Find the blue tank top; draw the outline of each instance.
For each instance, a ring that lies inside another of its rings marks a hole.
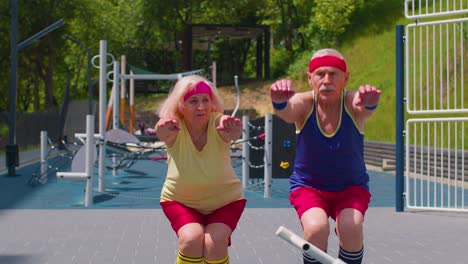
[[[302,129],[297,132],[297,141],[294,171],[290,178],[290,193],[301,186],[308,186],[327,191],[339,191],[351,186],[360,186],[368,190],[369,175],[368,176],[364,159],[364,135],[357,127],[353,119],[347,110],[344,100],[346,91],[343,91],[341,105],[341,115],[337,129],[334,134],[330,136],[323,133],[318,122],[316,102],[314,97],[314,102],[313,111],[306,120]]]

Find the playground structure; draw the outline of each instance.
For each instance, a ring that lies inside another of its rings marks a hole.
[[[78,134],[75,136],[85,142],[78,151],[69,156],[72,161],[71,172],[57,172],[56,176],[60,179],[76,181],[85,181],[87,186],[92,186],[94,174],[94,170],[90,170],[97,162],[98,168],[102,167],[106,170],[111,170],[114,177],[117,173],[117,170],[124,167],[129,169],[137,160],[148,159],[156,161],[166,159],[164,145],[160,143],[148,144],[141,142],[134,136],[125,131],[118,129],[113,129],[106,132],[105,135],[106,142],[103,144],[100,136],[92,133],[95,127],[90,127],[90,118],[95,118],[91,115],[87,115],[87,134]],[[263,198],[271,198],[272,170],[272,157],[274,157],[272,146],[272,115],[265,115],[265,133],[260,133],[255,136],[251,137],[248,129],[244,129],[242,139],[232,143],[232,158],[233,162],[240,158],[242,159],[242,183],[244,190],[257,191],[263,188]],[[249,159],[252,146],[250,142],[253,139],[259,139],[264,142],[261,148],[263,151],[263,165],[253,166]],[[92,187],[85,188],[85,207],[92,205]],[[263,180],[258,174],[253,178],[250,177],[250,169],[264,168]],[[41,169],[40,177],[36,176],[32,178],[36,182],[40,179],[47,178],[48,172]],[[40,159],[42,160],[40,168],[49,162],[46,154]],[[243,116],[243,122],[248,124],[244,127],[250,127],[248,116]],[[47,148],[47,144],[41,145],[42,153],[48,153]],[[105,145],[106,155],[101,155],[101,145]],[[242,145],[242,154],[241,156],[235,146]],[[98,177],[98,181],[104,181],[104,177]],[[106,193],[105,189],[97,191],[100,193]],[[90,143],[89,137],[93,137],[93,142]],[[86,168],[84,173],[82,168]],[[46,183],[45,180],[40,183]],[[95,156],[99,156],[98,160]],[[104,186],[103,182],[100,186]]]
[[[107,106],[105,118],[105,125],[106,129],[111,129],[111,119],[113,120],[112,127],[115,128],[120,128],[125,125],[125,95],[127,94],[126,81],[129,80],[129,90],[128,94],[129,100],[129,111],[130,115],[129,119],[128,128],[129,133],[133,135],[135,131],[134,127],[135,117],[134,99],[135,91],[135,80],[164,80],[175,81],[185,76],[193,74],[203,74],[204,70],[201,69],[185,72],[170,74],[134,74],[131,69],[128,75],[126,72],[126,58],[123,54],[121,57],[121,62],[115,61],[114,60],[111,54],[112,59],[113,71],[107,74],[108,80],[113,83],[113,87],[111,93]],[[214,84],[216,84],[216,62],[213,62],[211,67],[212,71],[211,74]],[[93,65],[98,68],[100,68],[93,61]]]
[[[112,174],[116,175],[118,169],[131,167],[136,161],[141,159],[162,160],[166,158],[164,145],[160,143],[150,143],[142,142],[134,135],[120,128],[122,120],[122,107],[123,103],[121,95],[126,93],[124,88],[122,91],[122,84],[126,79],[130,79],[130,109],[133,110],[133,81],[140,79],[158,79],[167,78],[174,80],[186,75],[200,73],[199,71],[167,75],[147,75],[123,74],[113,56],[107,53],[107,44],[103,39],[100,43],[100,55],[93,57],[93,66],[99,67],[99,117],[105,117],[98,120],[99,133],[94,133],[94,126],[89,126],[90,122],[94,122],[94,116],[89,114],[86,118],[86,133],[75,133],[75,138],[81,142],[79,151],[68,152],[68,158],[71,162],[71,172],[57,171],[56,176],[60,179],[86,182],[85,197],[85,207],[92,205],[92,184],[95,164],[97,165],[98,173],[98,193],[105,193],[106,189],[104,178],[107,170],[112,170]],[[244,189],[251,190],[263,187],[264,198],[271,198],[272,164],[273,154],[272,133],[273,117],[270,113],[264,117],[264,132],[253,136],[248,127],[255,127],[250,123],[248,115],[243,117],[244,127],[242,139],[232,143],[232,155],[234,161],[242,157],[242,181]],[[41,157],[40,174],[33,175],[31,182],[44,184],[48,174],[47,168],[48,160],[48,154]],[[263,151],[263,165],[253,165],[249,159],[251,149]],[[106,109],[106,80],[113,82],[111,97]],[[240,90],[235,75],[235,86],[238,96],[238,101],[232,114],[233,116],[238,112],[240,97]],[[113,116],[113,128],[108,130],[106,125],[110,123],[109,105],[111,101]],[[264,168],[263,181],[261,181],[258,171],[254,173],[254,177],[250,177],[252,167],[253,169]],[[251,140],[257,140],[264,145],[257,149],[251,144]],[[47,144],[40,144],[43,153],[49,153],[49,148]],[[113,72],[106,73],[106,67],[113,66]],[[240,156],[237,147],[242,144],[242,156]],[[99,57],[99,66],[94,62]],[[292,163],[292,159],[283,163]],[[118,89],[120,80],[120,85],[122,93]],[[254,133],[261,130],[259,126]],[[109,56],[112,62],[107,62]],[[114,78],[108,78],[112,73]],[[290,147],[290,143],[285,144]],[[121,101],[117,102],[119,97]]]
[[[464,102],[464,87],[461,79],[462,61],[458,61],[456,54],[463,54],[460,46],[454,44],[454,49],[446,52],[438,47],[440,40],[424,42],[437,47],[440,52],[430,57],[421,58],[426,54],[425,50],[416,50],[422,40],[415,39],[416,34],[424,36],[430,36],[424,32],[432,32],[442,36],[442,40],[449,42],[445,47],[452,46],[452,38],[443,38],[451,31],[453,36],[460,37],[455,43],[463,42],[462,34],[458,31],[468,19],[456,19],[435,22],[411,24],[407,25],[406,42],[402,43],[403,30],[399,31],[397,50],[397,75],[401,81],[397,82],[400,86],[397,90],[397,148],[396,167],[398,179],[397,190],[397,204],[398,210],[403,210],[403,203],[405,196],[408,208],[421,209],[425,208],[447,210],[466,210],[464,188],[461,188],[466,180],[465,160],[467,156],[465,150],[464,127],[467,119],[458,117],[430,118],[413,118],[408,120],[406,129],[403,128],[403,120],[401,116],[405,100],[407,103],[407,112],[414,115],[445,115],[462,114],[467,112]],[[243,171],[249,170],[253,177],[246,176],[243,180],[244,186],[252,185],[250,179],[255,179],[255,174],[250,171],[252,167],[262,168],[262,164],[254,163],[256,154],[252,154],[252,160],[244,153],[243,158],[252,162]],[[403,68],[403,46],[407,54],[406,63],[423,70],[418,71],[406,66],[406,100],[403,96]],[[432,88],[431,93],[439,96],[430,101],[422,94],[421,87],[427,84]],[[106,73],[101,68],[108,62],[100,56],[100,86],[105,87]],[[449,66],[456,70],[447,72],[434,81],[430,76],[437,76],[434,71]],[[105,105],[105,94],[100,96],[99,110],[99,116],[105,116]],[[115,96],[113,106],[118,107],[117,98],[122,98],[122,94],[117,95],[118,79],[114,84]],[[406,164],[403,164],[403,137],[406,133]],[[260,139],[260,137],[243,136],[244,142]],[[292,162],[286,160],[279,162],[284,167],[292,167]],[[284,140],[282,144],[293,148],[294,142]],[[269,186],[268,174],[264,173],[267,180],[257,185]],[[268,167],[278,163],[271,156],[272,162],[264,162]],[[446,93],[442,88],[448,85],[453,88]],[[114,64],[114,76],[118,76],[118,69]],[[263,147],[258,145],[250,144],[253,149]],[[99,142],[105,142],[101,132]],[[250,123],[248,120],[243,126],[248,128]],[[118,108],[114,108],[114,114],[120,112]],[[99,177],[104,174],[99,167]],[[261,127],[253,121],[253,127]],[[437,165],[444,166],[443,170],[439,169]],[[403,188],[405,178],[407,189]],[[115,116],[114,123],[118,120],[119,116]],[[406,179],[403,170],[406,166]],[[264,140],[267,147],[269,141]],[[100,127],[99,131],[106,131]],[[268,196],[268,189],[264,194]],[[277,149],[272,151],[277,154]],[[438,33],[441,28],[445,28]]]
[[[397,27],[397,85],[397,116],[396,133],[397,137],[396,162],[397,185],[396,189],[397,211],[402,211],[405,206],[409,209],[460,211],[466,211],[466,201],[465,188],[467,171],[466,166],[467,159],[464,127],[468,120],[464,117],[455,117],[450,115],[468,113],[464,100],[464,85],[462,81],[463,59],[463,45],[457,45],[465,42],[460,31],[468,18],[426,22],[420,22],[408,25],[406,35],[401,27]],[[257,178],[251,169],[259,170],[264,166],[273,168],[280,163],[282,169],[292,167],[292,160],[285,159],[278,162],[274,160],[274,154],[269,158],[267,153],[257,155],[267,161],[262,164],[256,157],[256,153],[248,154],[242,154],[243,160],[250,163],[243,167],[243,185],[247,190],[255,185],[265,187],[264,195],[268,198],[268,188],[271,178],[268,173],[264,173],[265,180],[256,184],[251,183]],[[271,141],[267,140],[256,145],[253,141],[263,137],[251,137],[250,133],[242,138],[254,150],[262,148],[261,143],[270,148]],[[427,10],[427,13],[414,13],[407,16],[423,19],[429,16],[445,16],[447,13]],[[428,115],[430,118],[409,118],[404,129],[403,112],[405,102],[407,102],[407,113],[414,115]],[[421,43],[434,46],[433,55],[421,48]],[[294,142],[292,136],[290,141],[284,139],[281,145],[294,149]],[[435,97],[430,101],[421,87],[426,87]],[[260,126],[254,122],[245,121],[243,128]],[[439,71],[445,68],[454,69],[436,77]],[[406,1],[407,11],[411,12],[407,5],[418,5],[413,1]],[[437,35],[440,39],[428,40],[430,35]],[[406,79],[406,98],[403,93],[405,86],[404,79]],[[442,118],[434,117],[433,115],[446,115]],[[406,150],[403,140],[406,135]],[[276,154],[278,149],[273,148],[272,152]],[[99,138],[99,142],[105,142],[105,139]],[[404,63],[413,67],[403,67]],[[402,41],[405,34],[406,42]],[[463,9],[458,12],[468,12]],[[245,146],[242,151],[248,151]],[[451,87],[447,91],[444,87]],[[407,55],[405,60],[404,49]],[[445,45],[440,47],[440,42]],[[119,104],[114,103],[114,108]],[[293,157],[289,152],[288,157]]]
[[[136,161],[144,159],[160,160],[168,158],[164,155],[165,149],[164,144],[161,142],[148,143],[150,142],[142,142],[135,136],[122,129],[114,129],[116,128],[106,131],[106,136],[107,140],[106,144],[108,148],[107,159],[112,161],[106,164],[106,169],[111,169],[113,175],[117,175],[117,170],[121,168],[130,168]],[[158,153],[158,157],[150,157]]]
[[[56,172],[60,171],[70,166],[71,162],[79,150],[80,145],[76,144],[68,144],[62,139],[58,145],[54,145],[48,136],[47,131],[41,131],[41,142],[40,163],[38,167],[34,170],[31,177],[28,182],[28,185],[34,186],[47,183],[48,179],[48,176],[51,171]]]

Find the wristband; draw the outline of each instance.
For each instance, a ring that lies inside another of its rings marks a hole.
[[[272,102],[273,108],[276,110],[280,111],[284,109],[284,107],[285,109],[288,103],[288,101],[280,102],[282,103],[277,103],[273,101]]]
[[[367,110],[372,111],[376,109],[378,105],[379,104],[376,104],[372,106],[365,106],[364,108]]]

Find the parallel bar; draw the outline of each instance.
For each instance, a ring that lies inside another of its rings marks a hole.
[[[90,176],[87,175],[86,172],[76,173],[78,172],[57,172],[57,177],[73,181],[84,181],[90,179]]]
[[[288,229],[280,225],[275,234],[287,242],[303,251],[307,255],[319,261],[323,264],[347,264],[339,259],[335,259],[326,253],[305,240],[294,233]]]

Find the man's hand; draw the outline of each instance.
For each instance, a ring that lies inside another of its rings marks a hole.
[[[382,91],[378,89],[374,86],[367,84],[368,85],[363,85],[359,87],[358,95],[355,101],[356,106],[363,106],[361,107],[370,106],[375,106],[378,104],[381,92]]]
[[[283,79],[284,80],[279,80],[273,83],[270,88],[270,96],[272,101],[277,103],[281,103],[289,100],[295,93],[293,89],[291,87],[291,80]]]

